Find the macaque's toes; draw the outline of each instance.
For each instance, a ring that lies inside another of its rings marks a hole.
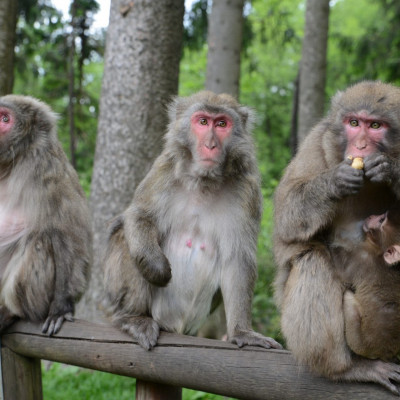
[[[243,331],[230,339],[231,343],[237,344],[238,347],[242,347],[245,345],[249,345],[263,347],[268,349],[270,348],[279,349],[283,349],[282,345],[270,337],[266,337],[256,332],[252,331]]]
[[[48,316],[42,327],[42,333],[46,334],[50,336],[59,332],[61,328],[64,321],[65,320],[69,320],[67,321],[73,322],[73,317],[72,313],[69,312],[64,315],[58,316],[54,315],[50,316]]]

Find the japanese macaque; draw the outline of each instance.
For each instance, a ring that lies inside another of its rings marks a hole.
[[[68,161],[57,138],[56,129],[56,117],[47,105],[31,97],[8,95],[0,98],[0,301],[0,332],[4,331],[12,322],[19,318],[35,321],[44,321],[42,331],[50,335],[58,332],[64,320],[72,320],[74,309],[74,303],[84,291],[88,281],[91,256],[91,233],[86,199],[76,173]]]
[[[259,176],[251,134],[252,112],[228,95],[217,95],[210,92],[201,92],[187,98],[176,98],[169,107],[170,124],[165,139],[164,149],[145,178],[137,188],[131,205],[112,225],[104,261],[106,300],[113,324],[133,336],[144,349],[151,349],[156,345],[160,330],[192,335],[197,332],[210,312],[219,302],[222,296],[225,307],[229,340],[239,346],[254,345],[270,348],[282,348],[277,342],[251,330],[251,306],[256,274],[256,246],[262,207]]]
[[[400,210],[390,211],[383,214],[370,216],[349,235],[347,244],[342,243],[338,248],[333,241],[331,245],[332,254],[336,269],[342,280],[346,289],[344,296],[345,334],[347,343],[353,352],[364,357],[389,361],[393,361],[400,352],[400,268],[398,264],[400,260]]]
[[[318,373],[336,380],[369,381],[380,383],[394,393],[399,394],[396,384],[400,382],[400,366],[384,361],[367,359],[354,354],[346,343],[343,304],[344,286],[336,271],[329,249],[329,242],[335,242],[335,247],[346,246],[349,235],[359,223],[371,215],[379,215],[400,205],[400,88],[379,82],[364,81],[336,94],[333,98],[330,112],[310,133],[303,142],[297,154],[287,168],[275,194],[275,220],[274,251],[278,268],[275,284],[276,301],[281,311],[281,327],[289,348],[299,362],[306,364]],[[348,156],[364,159],[362,169],[354,168]]]

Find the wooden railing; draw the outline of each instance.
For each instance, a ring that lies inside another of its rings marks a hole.
[[[41,369],[40,360],[44,359],[137,378],[136,399],[181,400],[181,387],[204,391],[242,399],[282,400],[287,399],[315,400],[322,399],[399,399],[376,384],[336,383],[311,375],[305,367],[297,365],[289,352],[251,347],[238,348],[231,344],[220,341],[163,333],[161,334],[158,345],[151,351],[144,351],[133,339],[110,326],[90,323],[78,319],[74,323],[66,322],[59,333],[51,338],[43,335],[40,330],[40,325],[27,322],[17,322],[1,338],[1,363],[3,400],[42,400]]]

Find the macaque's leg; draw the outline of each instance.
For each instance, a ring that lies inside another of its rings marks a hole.
[[[106,294],[109,310],[113,324],[136,339],[143,348],[149,350],[156,345],[159,334],[159,326],[149,315],[152,298],[151,291],[151,285],[142,275],[136,267],[132,260],[124,235],[123,227],[120,226],[111,233],[107,251],[104,263],[106,267],[105,272],[105,278],[107,291]],[[119,265],[119,269],[114,267]]]
[[[221,289],[223,296],[227,321],[228,340],[236,344],[240,347],[247,345],[251,345],[269,348],[281,349],[283,347],[272,338],[264,336],[252,330],[251,325],[251,308],[254,285],[255,274],[252,264],[243,260],[243,261],[229,265],[222,274],[221,283]],[[249,270],[244,273],[241,269],[245,265],[253,270]]]
[[[361,329],[361,321],[360,306],[354,295],[354,293],[348,290],[344,293],[343,307],[344,309],[345,327],[346,340],[350,348],[357,354],[363,354],[363,349],[365,349],[365,345],[362,340]]]
[[[330,377],[335,372],[347,371],[351,364],[351,354],[345,340],[343,310],[342,304],[343,290],[340,283],[333,274],[333,268],[328,250],[322,247],[313,247],[310,251],[294,262],[285,289],[282,310],[281,324],[283,333],[286,338],[288,346],[298,361],[308,365],[317,372]]]

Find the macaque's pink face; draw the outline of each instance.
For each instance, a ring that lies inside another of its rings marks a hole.
[[[382,240],[384,233],[387,228],[388,222],[387,213],[379,215],[372,215],[367,218],[364,223],[363,228],[364,232],[366,233],[368,238],[374,243],[379,246],[382,246]]]
[[[4,107],[0,107],[0,136],[5,135],[11,130],[14,124],[14,117],[12,113],[8,108]]]
[[[191,116],[191,127],[196,139],[196,143],[197,157],[202,166],[206,168],[211,168],[222,161],[221,159],[225,142],[232,135],[233,121],[227,114],[215,114],[202,111],[198,111]]]
[[[384,138],[388,130],[388,125],[376,117],[365,112],[362,112],[347,116],[343,121],[347,139],[346,156],[360,157],[363,158],[377,151],[378,149],[378,145]]]

